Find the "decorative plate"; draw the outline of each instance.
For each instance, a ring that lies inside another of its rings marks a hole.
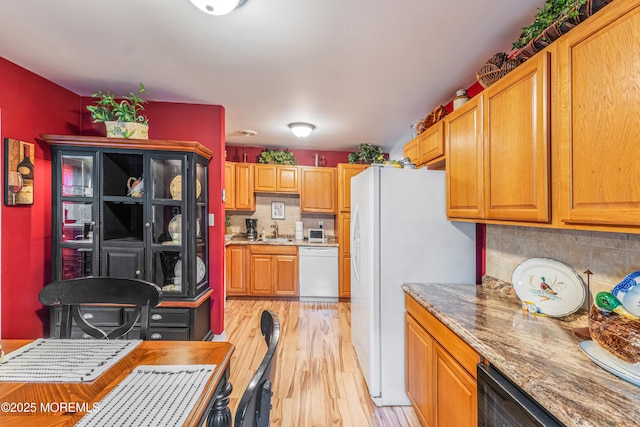
[[[579,342],[580,349],[596,364],[612,374],[637,386],[640,386],[640,363],[632,364],[619,359],[602,348],[593,340]]]
[[[198,285],[204,278],[206,271],[205,265],[203,261],[199,256],[196,260],[197,262],[197,277],[196,281]],[[182,271],[182,264],[181,260],[178,260],[175,265],[174,270],[174,274],[176,278],[181,277]]]
[[[512,276],[512,283],[516,293],[523,303],[534,304],[544,314],[554,317],[562,317],[573,313],[581,307],[585,300],[586,292],[582,279],[569,265],[552,259],[544,258],[530,258],[517,266],[514,270]]]
[[[169,189],[172,199],[177,200],[181,200],[182,186],[182,179],[181,175],[177,175],[171,181]],[[196,177],[196,198],[199,198],[202,190],[200,181]]]

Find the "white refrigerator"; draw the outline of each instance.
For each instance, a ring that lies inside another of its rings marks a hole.
[[[372,400],[378,406],[409,405],[405,383],[405,312],[404,293],[401,287],[404,283],[462,283],[475,284],[476,260],[475,224],[448,221],[446,215],[445,172],[422,169],[400,169],[373,165],[351,179],[351,339]]]

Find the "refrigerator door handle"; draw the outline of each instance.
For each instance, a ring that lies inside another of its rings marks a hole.
[[[359,281],[360,256],[360,226],[361,228],[360,210],[359,205],[356,205],[354,210],[351,233],[351,258],[352,270],[354,274],[356,281]]]

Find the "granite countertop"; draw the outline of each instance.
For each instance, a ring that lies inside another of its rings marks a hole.
[[[575,314],[562,319],[529,315],[521,310],[520,300],[501,291],[483,285],[443,284],[405,284],[402,289],[446,325],[493,365],[507,376],[567,426],[623,426],[640,425],[640,388],[618,378],[593,363],[580,349],[578,345],[581,339],[574,335],[573,328],[587,326],[587,313]]]
[[[335,236],[327,236],[324,243],[309,243],[307,239],[299,240],[294,239],[292,236],[283,236],[282,238],[287,240],[270,241],[268,237],[266,241],[264,241],[259,238],[255,240],[249,240],[242,236],[234,236],[230,239],[225,239],[225,246],[232,245],[273,245],[296,246],[328,247],[338,247],[339,245]]]

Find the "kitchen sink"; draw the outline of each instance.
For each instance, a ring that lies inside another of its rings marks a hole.
[[[291,242],[294,240],[290,238],[266,238],[265,237],[264,242],[269,243],[282,243]]]

